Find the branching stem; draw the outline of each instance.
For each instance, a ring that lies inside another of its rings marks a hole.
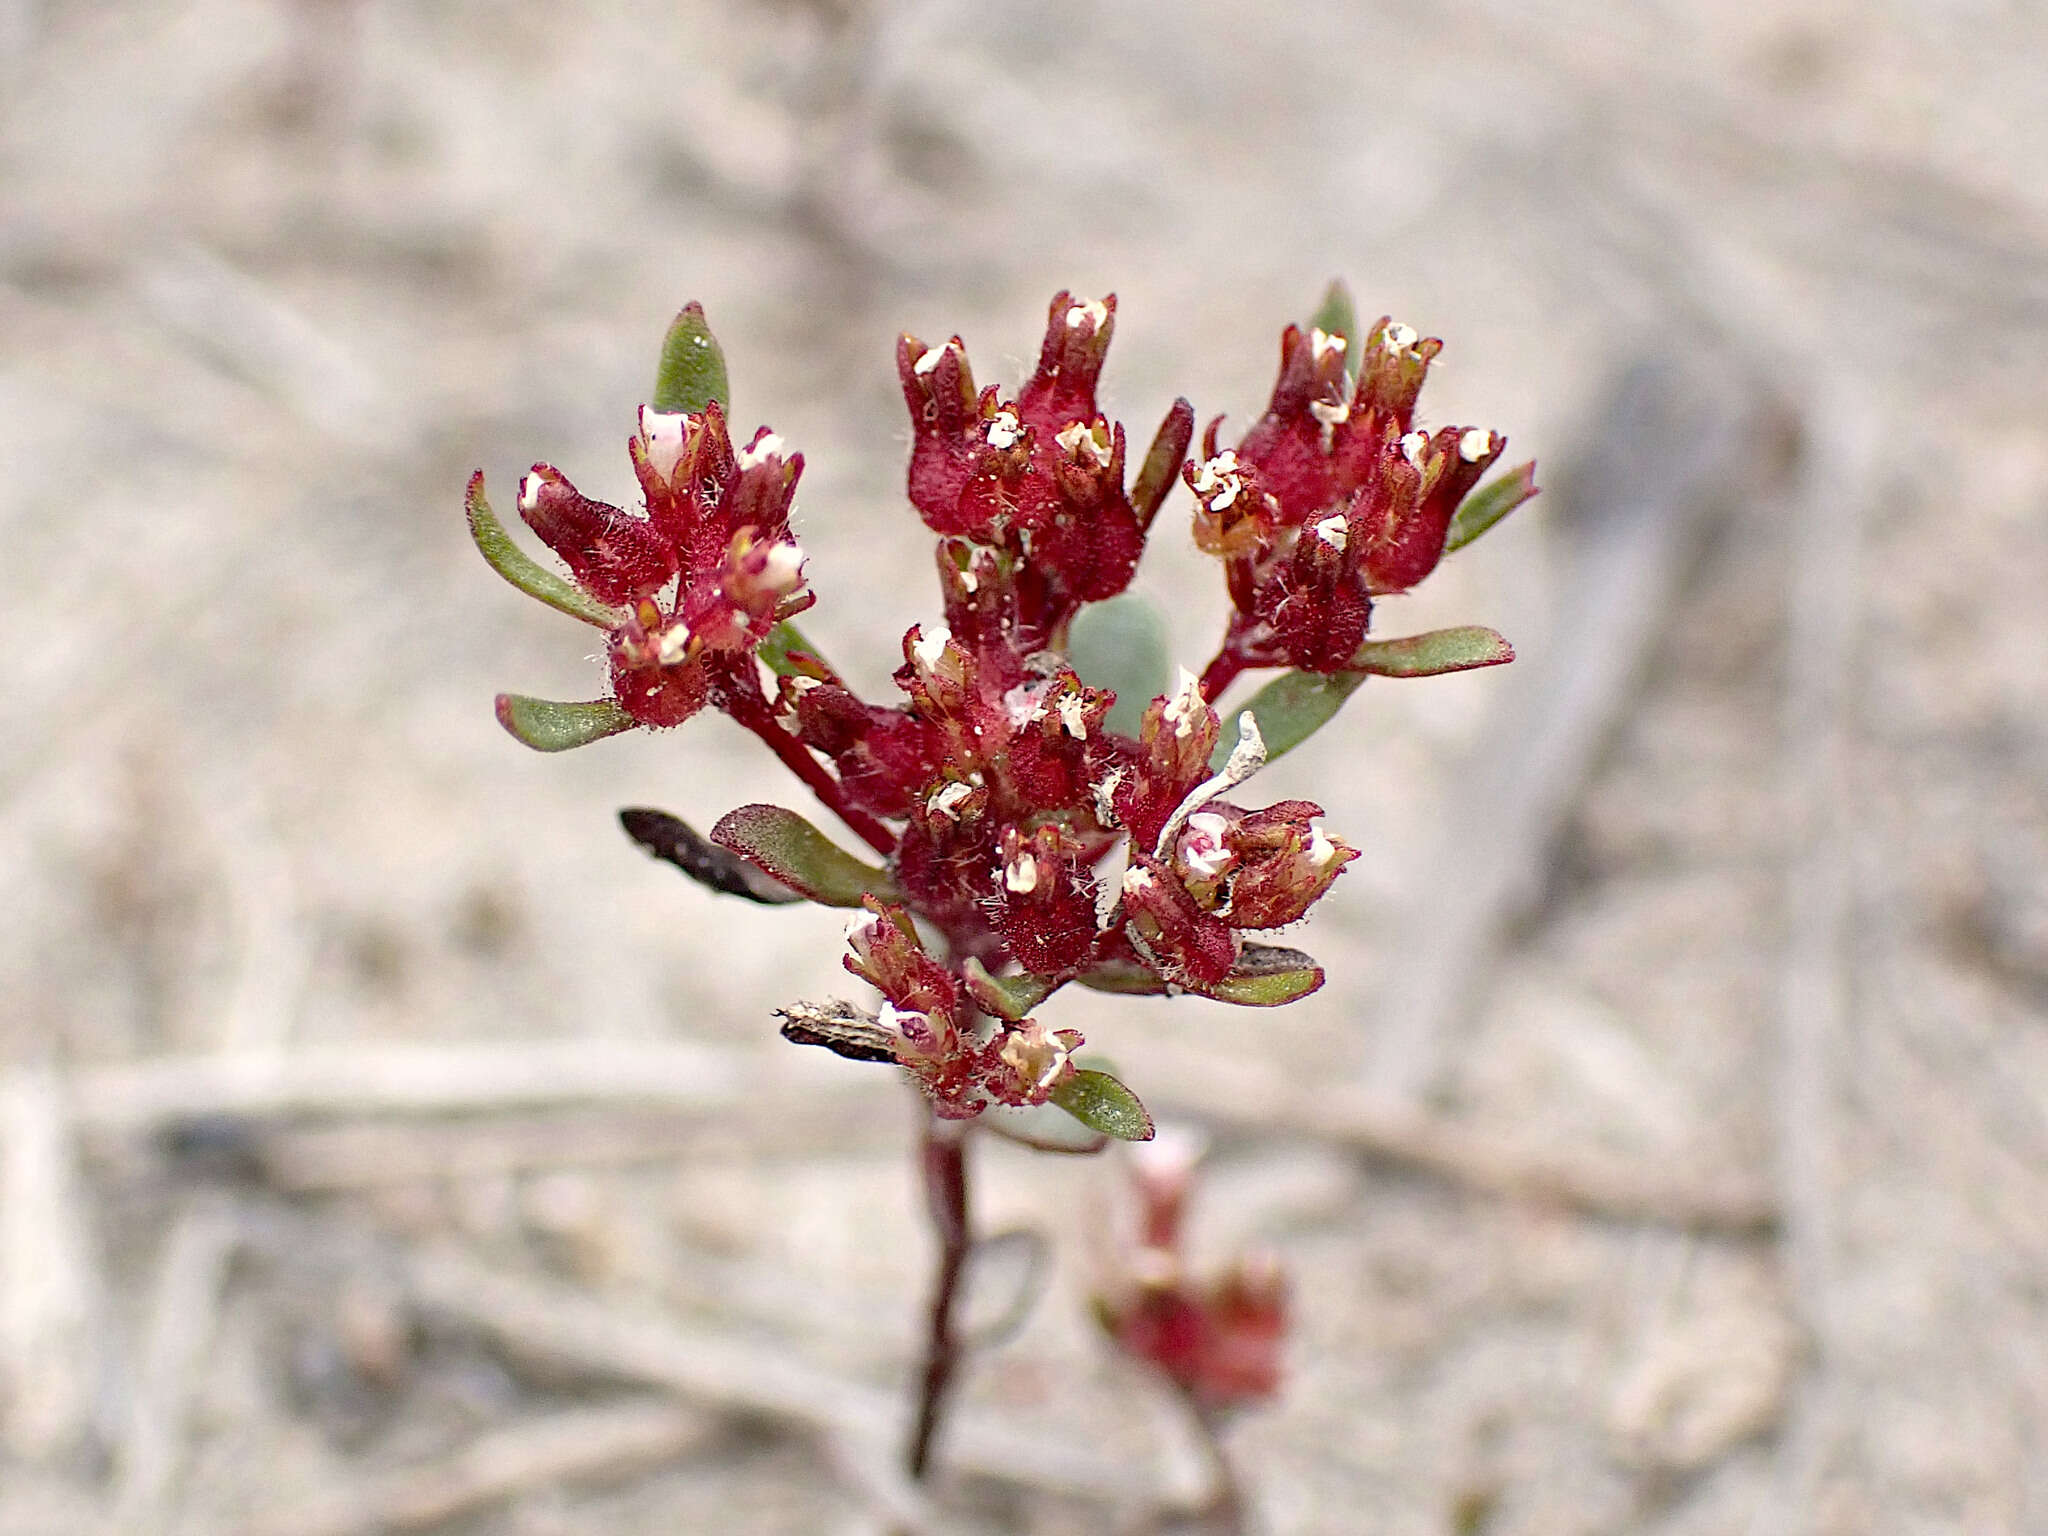
[[[794,737],[777,723],[764,701],[735,692],[729,695],[728,714],[739,724],[757,737],[851,830],[879,854],[886,856],[895,848],[896,837],[879,820],[848,803],[843,785]]]

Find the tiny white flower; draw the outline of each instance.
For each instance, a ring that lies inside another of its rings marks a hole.
[[[1051,1087],[1065,1067],[1070,1053],[1067,1046],[1035,1020],[1030,1020],[1017,1027],[1004,1042],[1000,1052],[1001,1058],[1029,1088],[1036,1090]]]
[[[1309,863],[1318,870],[1326,868],[1338,858],[1338,848],[1325,834],[1319,824],[1311,823],[1311,836],[1306,852]]]
[[[1324,427],[1326,438],[1331,429],[1347,420],[1350,413],[1350,405],[1341,401],[1325,401],[1317,400],[1309,403],[1309,412]]]
[[[950,346],[949,342],[948,345],[930,348],[917,359],[913,366],[913,373],[918,376],[928,376],[934,371]]]
[[[661,632],[657,640],[657,659],[662,666],[678,665],[686,659],[691,632],[687,622],[679,621]]]
[[[1178,847],[1181,861],[1191,874],[1202,880],[1213,880],[1221,876],[1234,860],[1226,842],[1230,824],[1228,818],[1213,812],[1199,812],[1190,816]]]
[[[1036,858],[1027,850],[1021,853],[1005,867],[1004,884],[1009,891],[1022,895],[1029,895],[1038,888],[1038,871]]]
[[[1013,411],[1004,409],[998,411],[990,420],[985,431],[985,440],[990,446],[999,450],[1006,450],[1016,445],[1025,435],[1020,421]]]
[[[1064,731],[1077,740],[1086,740],[1088,732],[1084,701],[1080,696],[1071,693],[1061,696],[1056,705]]]
[[[764,463],[769,457],[782,454],[785,445],[783,439],[771,432],[764,435],[752,446],[740,450],[735,459],[736,467],[743,471]]]
[[[1207,707],[1198,678],[1183,666],[1179,669],[1176,691],[1168,700],[1162,712],[1162,722],[1171,728],[1177,738],[1188,737],[1196,728],[1196,722]]]
[[[1065,317],[1065,323],[1069,329],[1078,329],[1085,323],[1091,323],[1098,332],[1106,322],[1109,314],[1106,304],[1100,301],[1085,301],[1075,300],[1070,305]]]
[[[1128,776],[1125,770],[1119,768],[1113,770],[1094,786],[1093,794],[1096,818],[1105,826],[1115,826],[1120,824],[1115,811],[1115,795]]]
[[[928,813],[957,821],[959,807],[971,797],[973,791],[969,784],[958,781],[950,781],[932,794],[926,802]]]
[[[794,591],[802,583],[801,568],[805,556],[801,546],[792,541],[780,541],[770,548],[765,558],[761,580],[764,587],[777,594],[786,594]]]
[[[538,500],[545,482],[542,476],[536,473],[529,473],[522,479],[518,502],[521,512],[532,511],[537,506]]]
[[[1135,865],[1126,870],[1121,882],[1121,887],[1125,893],[1135,895],[1151,888],[1155,883],[1154,877],[1143,867]]]
[[[1111,444],[1097,435],[1090,423],[1076,420],[1056,434],[1055,440],[1071,459],[1079,461],[1084,455],[1105,468],[1113,455]]]
[[[919,637],[912,645],[912,654],[917,663],[928,671],[936,668],[952,638],[948,626],[942,625],[933,625],[928,632],[919,626]]]
[[[1493,434],[1488,430],[1474,428],[1463,433],[1459,441],[1459,453],[1462,460],[1468,463],[1476,462],[1494,451]]]
[[[1235,452],[1227,450],[1197,466],[1191,486],[1198,497],[1203,499],[1210,510],[1220,512],[1233,504],[1244,489]]]
[[[649,465],[660,478],[666,480],[672,477],[682,454],[690,418],[687,413],[666,413],[655,411],[651,406],[643,405],[640,409],[640,432],[644,454]]]
[[[1430,441],[1427,433],[1417,430],[1405,434],[1400,440],[1400,447],[1403,455],[1411,465],[1422,469],[1424,454]]]
[[[1348,539],[1346,518],[1340,514],[1326,518],[1312,525],[1312,533],[1340,554],[1345,550]]]
[[[1005,692],[1003,700],[1007,716],[1013,728],[1020,729],[1040,719],[1044,713],[1044,697],[1051,687],[1049,680],[1037,679],[1017,684]]]
[[[1343,355],[1347,349],[1347,340],[1343,336],[1328,334],[1318,327],[1311,330],[1310,339],[1313,359],[1319,363],[1330,354]]]
[[[1412,327],[1396,322],[1390,322],[1383,332],[1383,343],[1390,350],[1398,354],[1409,351],[1414,348],[1419,338],[1417,333]]]

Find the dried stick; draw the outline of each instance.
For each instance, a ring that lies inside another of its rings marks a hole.
[[[692,1402],[769,1419],[817,1434],[834,1454],[858,1467],[870,1490],[885,1488],[902,1509],[887,1511],[893,1520],[922,1510],[921,1497],[893,1467],[875,1429],[899,1421],[900,1406],[891,1395],[811,1367],[781,1351],[748,1345],[722,1330],[691,1328],[669,1317],[612,1307],[569,1287],[506,1275],[451,1250],[417,1252],[408,1264],[409,1289],[422,1308],[487,1335],[507,1355],[532,1363],[665,1390]],[[1148,1495],[1134,1468],[1083,1445],[1026,1433],[989,1413],[969,1409],[953,1415],[948,1431],[948,1465],[980,1476],[1122,1505]]]
[[[332,1190],[435,1180],[454,1171],[494,1171],[649,1160],[672,1156],[688,1144],[688,1127],[654,1117],[583,1126],[571,1135],[543,1117],[572,1105],[703,1113],[803,1095],[861,1103],[875,1092],[872,1078],[828,1071],[804,1081],[798,1052],[723,1049],[694,1043],[572,1040],[177,1057],[77,1074],[73,1092],[81,1128],[105,1135],[152,1137],[190,1124],[255,1129],[258,1162],[282,1189]],[[1240,1060],[1224,1071],[1197,1053],[1165,1052],[1145,1063],[1146,1096],[1163,1109],[1253,1135],[1314,1136],[1487,1194],[1554,1205],[1600,1217],[1736,1235],[1767,1233],[1777,1222],[1776,1196],[1762,1182],[1742,1176],[1715,1177],[1533,1147],[1427,1111],[1324,1085],[1301,1085]],[[435,1127],[397,1118],[498,1111],[499,1119]],[[292,1130],[288,1121],[309,1115],[361,1118],[359,1123]]]
[[[359,1480],[308,1501],[298,1500],[243,1527],[241,1536],[360,1536],[430,1529],[529,1492],[564,1482],[609,1476],[679,1458],[705,1442],[717,1430],[715,1419],[667,1400],[643,1400],[572,1409],[486,1433],[447,1457]]]
[[[1776,1084],[1777,1176],[1784,1217],[1782,1249],[1795,1308],[1810,1345],[1808,1367],[1781,1446],[1780,1527],[1808,1518],[1839,1413],[1833,1298],[1837,1290],[1834,1147],[1839,1116],[1834,1094],[1851,1004],[1845,947],[1852,917],[1846,830],[1853,657],[1860,620],[1860,522],[1876,463],[1879,415],[1841,384],[1817,390],[1801,504],[1791,518],[1782,768],[1791,840],[1784,894],[1787,934],[1781,981]]]
[[[25,1460],[39,1460],[79,1448],[90,1427],[99,1353],[102,1292],[94,1260],[86,1194],[79,1176],[72,1116],[63,1083],[52,1069],[28,1066],[0,1078],[0,1424],[8,1451]]]
[[[1779,1220],[1775,1197],[1766,1183],[1750,1177],[1697,1175],[1589,1153],[1562,1153],[1457,1122],[1421,1108],[1397,1105],[1355,1089],[1304,1087],[1241,1059],[1220,1065],[1190,1054],[1147,1063],[1147,1102],[1178,1117],[1250,1133],[1312,1136],[1406,1169],[1438,1177],[1479,1193],[1567,1209],[1595,1218],[1646,1223],[1742,1239],[1770,1234]]]
[[[1709,380],[1663,359],[1630,369],[1594,421],[1591,444],[1550,493],[1563,512],[1571,569],[1555,585],[1571,597],[1532,656],[1537,670],[1517,692],[1518,704],[1493,727],[1460,773],[1425,887],[1409,905],[1413,930],[1391,952],[1395,959],[1376,1018],[1365,1084],[1378,1096],[1398,1105],[1426,1098],[1494,960],[1506,928],[1538,898],[1550,854],[1643,670],[1689,561],[1712,514],[1755,474],[1758,413],[1724,375]]]
[[[179,1216],[167,1239],[151,1304],[120,1457],[115,1496],[116,1528],[127,1536],[150,1536],[174,1527],[176,1485],[180,1474],[190,1410],[203,1362],[214,1337],[221,1290],[242,1234],[237,1214],[227,1197],[209,1191]]]

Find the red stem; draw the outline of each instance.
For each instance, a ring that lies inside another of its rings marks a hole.
[[[1213,704],[1247,666],[1246,658],[1231,645],[1225,645],[1210,662],[1201,675],[1200,686],[1204,697]]]
[[[905,1458],[911,1478],[922,1479],[929,1468],[935,1437],[962,1355],[954,1314],[971,1247],[965,1125],[943,1120],[926,1109],[919,1156],[928,1209],[940,1250],[930,1309],[926,1355],[917,1416]]]
[[[878,819],[848,804],[841,784],[807,749],[776,722],[763,701],[736,693],[728,693],[727,711],[736,722],[760,739],[844,824],[883,857],[889,855],[896,845],[896,838]]]

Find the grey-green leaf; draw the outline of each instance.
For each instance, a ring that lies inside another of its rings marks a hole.
[[[1323,675],[1291,670],[1267,683],[1241,708],[1250,710],[1256,718],[1269,763],[1303,742],[1331,720],[1368,674],[1359,671]],[[1221,772],[1235,741],[1219,741],[1211,760],[1212,770]]]
[[[514,694],[499,694],[494,704],[500,724],[519,741],[537,751],[556,752],[580,747],[633,728],[635,722],[615,700],[608,699],[583,702],[558,702]]]
[[[1470,544],[1539,492],[1534,479],[1535,463],[1531,461],[1514,468],[1470,492],[1460,504],[1449,525],[1444,547],[1447,554]]]
[[[543,567],[520,549],[494,514],[485,496],[483,472],[479,470],[471,477],[465,499],[468,521],[474,542],[492,568],[516,588],[562,612],[603,629],[613,628],[624,622],[625,615],[593,597],[562,576]]]
[[[725,357],[709,328],[702,305],[692,300],[676,317],[664,338],[651,404],[654,410],[665,413],[700,412],[714,400],[730,415],[730,385]]]
[[[751,804],[728,813],[712,828],[711,840],[817,904],[838,907],[858,907],[868,894],[894,901],[898,895],[887,873],[848,854],[797,812],[775,805]]]
[[[1105,720],[1108,730],[1132,737],[1138,734],[1144,710],[1152,698],[1166,690],[1170,672],[1170,652],[1166,624],[1156,605],[1140,594],[1128,593],[1083,607],[1072,623],[1068,641],[1068,658],[1076,673],[1089,685],[1112,689],[1118,696]]]
[[[1120,1081],[1106,1072],[1081,1068],[1051,1093],[1050,1101],[1087,1126],[1107,1136],[1125,1141],[1148,1141],[1156,1134],[1153,1121],[1138,1098]]]

